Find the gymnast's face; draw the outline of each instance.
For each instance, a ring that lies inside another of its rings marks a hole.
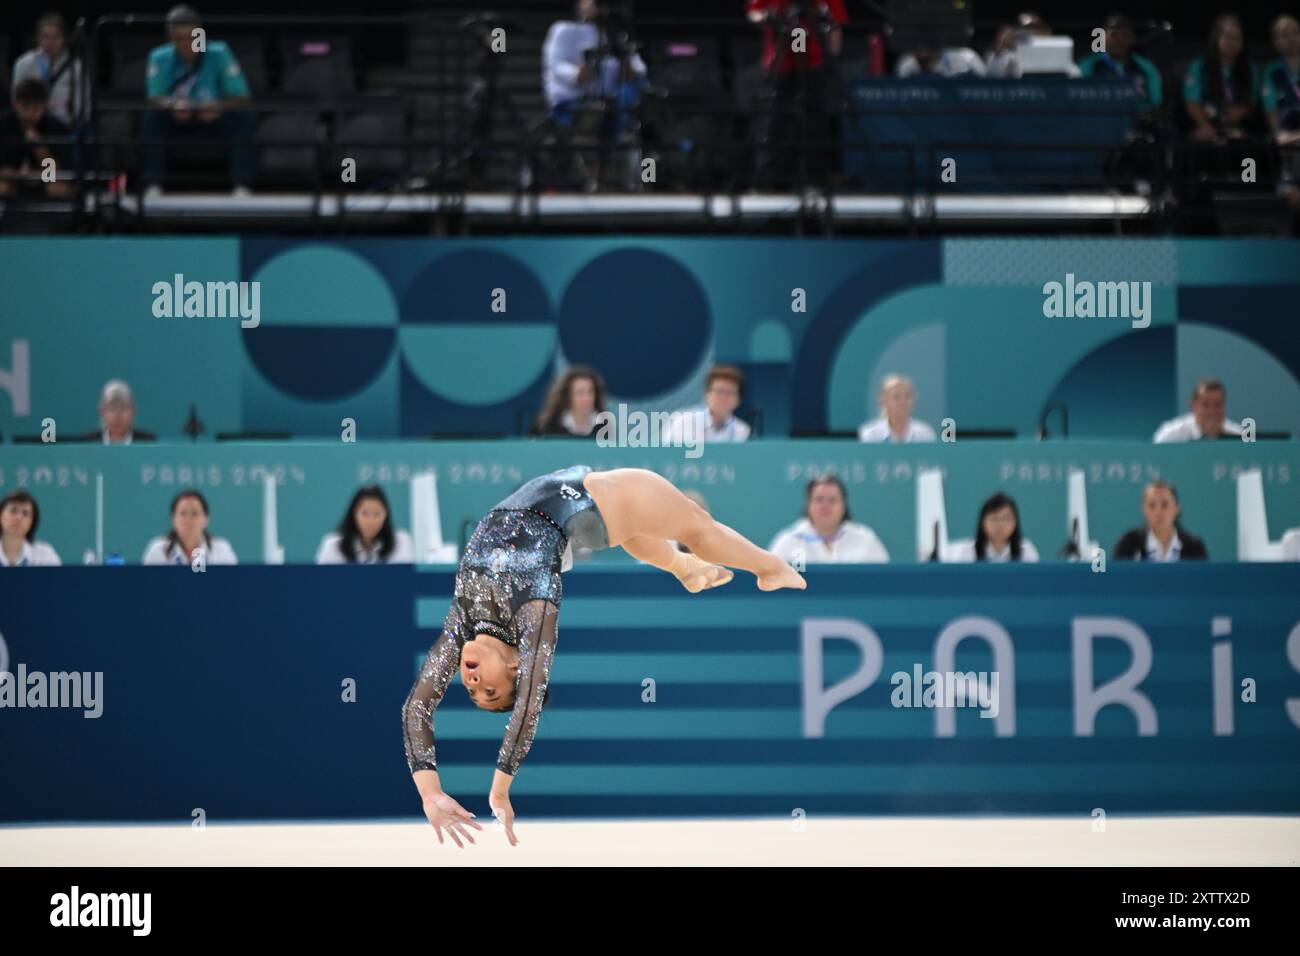
[[[513,706],[518,665],[508,647],[491,635],[480,634],[472,641],[466,642],[462,651],[460,665],[461,678],[472,701],[481,709],[493,711],[507,710]]]

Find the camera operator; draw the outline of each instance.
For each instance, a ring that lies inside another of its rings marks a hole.
[[[629,113],[639,101],[646,77],[646,66],[625,32],[612,26],[610,13],[599,8],[594,0],[576,0],[574,20],[555,21],[549,29],[543,47],[543,85],[550,118],[557,132],[567,145],[581,106],[598,98],[605,101],[598,132],[600,146],[595,180],[587,176],[587,188],[592,189],[609,173],[614,146],[626,127]]]
[[[828,178],[832,167],[831,154],[834,139],[832,62],[840,53],[842,38],[841,26],[849,21],[842,0],[812,0],[803,4],[784,0],[747,0],[747,17],[753,23],[763,25],[764,40],[762,60],[768,94],[767,108],[756,121],[754,184],[757,188],[772,188],[791,181],[791,174],[800,167],[800,156],[793,146],[796,141],[807,144],[806,170],[814,183]]]

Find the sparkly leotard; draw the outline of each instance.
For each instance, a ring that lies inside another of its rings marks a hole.
[[[514,705],[498,757],[497,768],[513,776],[531,746],[546,693],[557,635],[557,617],[562,595],[561,572],[570,566],[573,546],[597,549],[609,546],[604,521],[581,480],[592,470],[586,466],[575,466],[530,480],[491,510],[476,527],[459,565],[454,598],[437,641],[433,644],[403,707],[405,751],[409,770],[436,769],[432,715],[458,668],[464,643],[478,634],[487,633],[518,649],[518,672]]]

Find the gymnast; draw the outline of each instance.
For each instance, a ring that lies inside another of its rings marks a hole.
[[[710,516],[663,477],[651,471],[630,468],[596,472],[586,466],[575,466],[530,480],[496,506],[478,524],[460,561],[451,608],[402,709],[406,758],[425,813],[442,844],[444,828],[458,846],[475,842],[468,829],[482,830],[471,814],[441,788],[434,757],[433,713],[457,670],[471,700],[479,709],[510,713],[489,796],[489,807],[503,825],[510,845],[517,845],[509,787],[531,745],[546,698],[562,593],[561,572],[571,568],[573,548],[620,547],[640,560],[674,575],[692,593],[724,585],[734,577],[728,566],[754,573],[759,589],[806,588],[804,578],[779,557],[760,548]],[[684,543],[690,553],[681,552],[669,540]]]

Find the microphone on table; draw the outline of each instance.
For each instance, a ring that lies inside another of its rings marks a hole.
[[[182,433],[190,437],[192,441],[196,441],[198,436],[206,430],[204,425],[197,416],[196,405],[191,402],[189,417],[182,427]]]
[[[1062,549],[1060,553],[1063,558],[1076,561],[1081,559],[1081,551],[1079,543],[1079,520],[1077,516],[1071,520],[1071,526],[1070,537],[1066,544]]]

